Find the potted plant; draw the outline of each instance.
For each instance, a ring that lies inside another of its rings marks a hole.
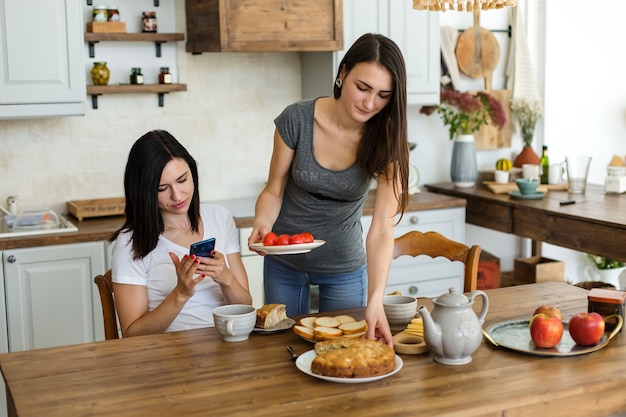
[[[590,281],[599,281],[605,283],[612,284],[617,289],[621,288],[620,279],[619,281],[620,276],[626,269],[626,263],[601,256],[587,254],[588,260],[589,258],[592,264],[585,267],[584,272],[586,279]]]
[[[454,141],[451,165],[451,178],[455,185],[461,187],[472,187],[477,177],[477,167],[475,145],[473,133],[479,130],[482,126],[490,123],[500,129],[506,124],[506,115],[500,100],[485,92],[460,92],[452,90],[442,90],[440,96],[440,104],[436,106],[425,106],[420,109],[420,113],[429,115],[436,111],[441,117],[449,132],[449,139]]]
[[[532,147],[532,143],[534,136],[536,125],[538,121],[543,115],[543,109],[539,100],[518,99],[514,99],[511,104],[511,110],[514,118],[517,122],[520,134],[524,143],[521,153],[516,157],[513,163],[514,167],[520,167],[524,164],[540,164],[540,158],[535,152]]]

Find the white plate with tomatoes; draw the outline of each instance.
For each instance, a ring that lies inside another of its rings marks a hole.
[[[250,245],[250,248],[262,252],[264,252],[269,255],[277,255],[298,254],[307,253],[316,248],[321,246],[326,243],[324,240],[314,240],[313,242],[309,243],[265,246],[261,243],[254,243]]]

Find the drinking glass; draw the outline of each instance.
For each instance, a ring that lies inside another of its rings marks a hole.
[[[579,194],[585,193],[589,169],[591,160],[591,156],[567,156],[565,161],[568,183],[568,192]]]

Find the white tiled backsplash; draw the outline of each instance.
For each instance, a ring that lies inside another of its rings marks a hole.
[[[61,212],[65,210],[65,202],[71,200],[123,196],[123,172],[128,152],[133,142],[147,131],[154,129],[167,129],[185,145],[198,162],[200,174],[200,191],[202,200],[217,200],[258,195],[266,179],[273,139],[273,120],[286,105],[301,98],[299,53],[207,53],[193,56],[185,51],[185,41],[175,44],[177,65],[173,70],[181,83],[187,84],[188,91],[165,95],[165,107],[158,107],[156,94],[104,95],[99,97],[97,110],[91,109],[91,99],[87,97],[87,109],[84,117],[17,120],[0,120],[0,204],[5,205],[6,196],[18,195],[18,209],[29,207],[48,207]],[[184,0],[161,0],[159,8],[154,8],[152,0],[139,0],[145,10],[156,10],[159,24],[165,26],[169,10],[175,9],[176,32],[185,32]],[[96,44],[96,58],[113,63],[115,59],[124,59],[125,42]],[[140,45],[154,55],[154,44],[147,42]],[[84,47],[86,68],[90,67],[92,60]],[[133,61],[121,67],[139,66]],[[123,5],[119,4],[120,12],[125,21]],[[109,54],[106,49],[120,49]]]

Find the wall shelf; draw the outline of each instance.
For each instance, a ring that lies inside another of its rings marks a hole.
[[[159,7],[159,0],[154,0],[153,4],[154,4],[155,7]],[[91,6],[93,4],[92,0],[86,0],[86,4],[89,6]]]
[[[158,103],[159,107],[164,107],[164,95],[171,92],[176,92],[187,91],[187,84],[144,84],[140,85],[128,84],[121,84],[119,85],[87,85],[87,94],[92,95],[92,109],[98,109],[98,96],[105,94],[126,94],[149,93],[156,93],[158,96]]]
[[[185,39],[185,33],[85,33],[85,40],[89,45],[89,58],[95,58],[95,44],[99,42],[111,41],[122,42],[142,42],[149,41],[155,43],[157,57],[161,57],[161,44],[170,41],[180,41]]]

